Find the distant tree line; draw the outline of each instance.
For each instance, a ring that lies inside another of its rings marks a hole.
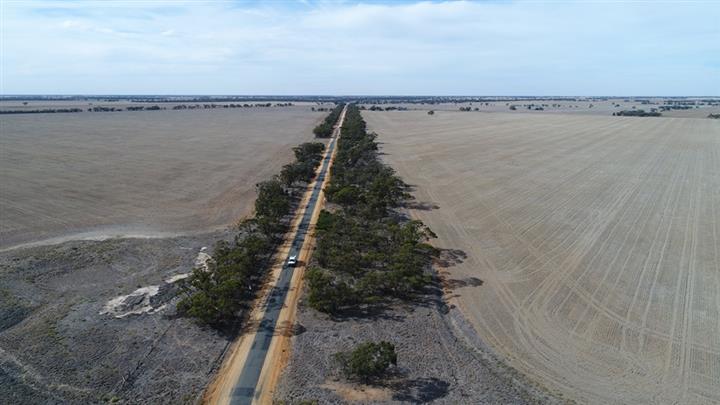
[[[242,108],[263,107],[265,108],[274,106],[277,107],[284,107],[293,106],[293,103],[277,103],[273,104],[268,102],[269,103],[241,104],[236,104],[232,103],[228,104],[217,104],[213,103],[209,104],[192,104],[188,105],[186,104],[182,104],[176,105],[172,107],[173,110],[192,109],[197,109],[236,108]]]
[[[313,256],[313,264],[306,273],[309,305],[322,312],[335,314],[348,310],[362,310],[389,300],[411,298],[432,280],[427,270],[437,250],[425,242],[436,236],[420,221],[403,221],[392,211],[410,198],[406,185],[390,167],[379,161],[376,135],[367,133],[365,123],[357,106],[352,104],[348,108],[338,141],[336,157],[332,166],[330,182],[325,190],[328,201],[340,207],[333,212],[322,210],[316,226],[316,250]]]
[[[662,113],[656,111],[652,111],[648,112],[639,108],[638,110],[625,110],[613,113],[612,116],[623,116],[646,117],[658,117],[662,116]]]
[[[167,109],[165,107],[161,107],[157,105],[152,105],[154,106],[130,106],[126,107],[127,111],[154,111],[163,110]]]
[[[367,96],[363,97],[349,96],[271,96],[264,95],[196,96],[181,95],[173,96],[162,95],[102,96],[53,95],[39,96],[24,96],[0,95],[0,100],[32,101],[67,100],[110,102],[119,102],[126,101],[146,103],[259,103],[270,99],[289,103],[298,102],[314,102],[320,105],[324,103],[341,103],[354,102],[359,105],[368,104],[410,104],[431,105],[445,103],[483,103],[487,106],[489,102],[495,103],[556,101],[573,102],[599,102],[619,99],[615,97],[585,97],[511,96],[492,97],[474,96]],[[720,105],[720,98],[672,97],[656,98],[666,104],[671,103],[705,105]],[[624,98],[625,102],[637,102],[643,104],[658,104],[658,102],[642,97],[637,98]]]
[[[79,108],[66,108],[64,109],[45,109],[39,110],[41,109],[31,110],[0,110],[0,114],[24,114],[47,113],[70,113],[83,112],[83,109]]]
[[[315,135],[319,138],[328,138],[332,136],[333,128],[338,120],[341,113],[344,107],[344,104],[338,104],[323,121],[319,125],[315,127],[313,131]]]
[[[669,105],[663,105],[659,107],[661,111],[680,110],[687,110],[695,108],[699,108],[699,106],[697,105],[674,104],[673,104]]]
[[[236,104],[179,104],[172,107],[172,110],[199,109],[234,108],[271,107],[287,107],[294,104],[289,102],[287,103],[274,103]],[[129,111],[133,112],[138,111],[152,111],[165,110],[168,108],[155,105],[149,106],[135,105],[131,105],[126,107],[114,107],[96,106],[87,108],[88,112],[114,112]],[[83,108],[66,108],[62,109],[40,109],[30,110],[26,109],[14,110],[0,110],[0,114],[20,114],[43,113],[76,113],[87,111]]]
[[[268,181],[262,182],[256,185],[258,195],[255,204],[255,216],[239,224],[238,232],[233,241],[221,241],[216,244],[212,258],[208,263],[207,269],[201,268],[193,269],[191,276],[184,280],[182,287],[183,298],[179,301],[177,308],[179,313],[196,318],[202,323],[221,328],[232,326],[240,312],[255,295],[257,288],[265,277],[272,257],[287,228],[292,210],[292,200],[289,188],[297,182],[311,181],[315,174],[314,170],[320,164],[325,145],[321,143],[304,143],[293,149],[297,160],[283,168],[281,174]]]
[[[117,107],[112,107],[96,106],[87,109],[88,112],[116,112],[123,111],[123,108]]]
[[[359,106],[360,111],[361,110],[378,111],[405,111],[409,110],[405,107],[401,106],[395,106],[381,107],[376,105],[372,105],[369,107],[363,106]]]

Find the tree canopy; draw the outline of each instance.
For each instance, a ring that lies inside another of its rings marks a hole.
[[[426,242],[436,236],[421,221],[403,221],[391,212],[409,198],[406,185],[391,168],[380,161],[377,154],[376,134],[367,134],[365,124],[356,105],[350,105],[346,114],[326,195],[329,201],[342,207],[334,212],[322,210],[316,226],[316,250],[313,257],[315,265],[307,271],[308,303],[317,310],[332,314],[380,303],[388,299],[410,298],[426,286],[431,278],[427,270],[437,251]]]
[[[319,125],[315,127],[313,131],[316,136],[320,138],[328,138],[332,136],[333,129],[345,105],[341,103],[337,105],[323,121]]]
[[[240,310],[254,296],[254,292],[265,275],[271,258],[287,227],[292,202],[287,188],[299,181],[309,182],[315,177],[315,170],[321,161],[325,147],[324,143],[313,142],[301,144],[293,149],[296,161],[284,167],[280,175],[270,180],[256,184],[257,196],[255,203],[255,216],[239,225],[238,233],[232,242],[221,241],[216,244],[213,254],[213,258],[208,264],[207,268],[196,268],[182,286],[184,295],[177,307],[179,312],[195,318],[203,323],[219,327],[229,326],[235,321]]]

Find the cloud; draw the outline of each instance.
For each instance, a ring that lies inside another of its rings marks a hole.
[[[3,16],[3,83],[5,93],[58,93],[371,94],[688,94],[719,95],[720,38],[716,18],[720,5],[709,3],[666,3],[659,7],[645,3],[422,2],[352,3],[180,2],[39,2],[9,3]]]

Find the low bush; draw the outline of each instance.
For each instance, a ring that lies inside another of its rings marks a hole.
[[[344,376],[349,379],[357,379],[361,381],[366,382],[383,377],[387,373],[391,366],[397,366],[397,354],[395,350],[395,346],[390,342],[382,341],[378,343],[370,342],[361,343],[352,350],[348,352],[335,353],[335,359],[339,365]]]

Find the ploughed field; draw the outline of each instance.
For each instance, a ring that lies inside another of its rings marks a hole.
[[[395,112],[363,112],[370,129],[378,133],[386,159],[407,182],[415,186],[418,203],[412,214],[427,223],[438,235],[439,247],[463,250],[464,261],[448,269],[452,278],[478,277],[484,284],[475,289],[460,289],[451,297],[474,326],[478,334],[511,365],[549,389],[581,402],[606,403],[720,403],[720,122],[708,119],[615,117],[582,115],[496,113],[481,114],[441,111],[432,116],[420,111]]]
[[[312,139],[312,128],[326,113],[312,112],[309,106],[235,109],[8,115],[0,116],[0,248],[49,239],[67,239],[105,235],[138,235],[201,231],[226,226],[251,211],[255,197],[254,184],[268,179],[293,158],[291,147]]]

